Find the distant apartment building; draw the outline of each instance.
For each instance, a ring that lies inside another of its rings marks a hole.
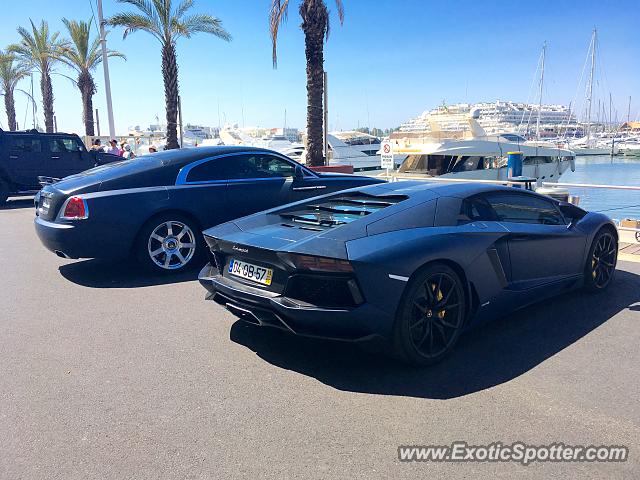
[[[535,133],[539,121],[541,136],[551,137],[578,129],[576,116],[568,107],[561,105],[543,105],[523,103],[498,100],[492,103],[486,102],[473,104],[463,103],[451,105],[443,105],[431,110],[427,110],[417,117],[409,120],[401,125],[399,131],[404,132],[427,132],[435,129],[447,131],[459,131],[468,129],[467,121],[472,112],[487,133],[517,132],[525,135]]]

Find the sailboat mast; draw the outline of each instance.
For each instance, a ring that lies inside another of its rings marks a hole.
[[[612,111],[612,95],[610,91],[609,100],[610,100],[609,103],[609,130],[612,131],[613,131]]]
[[[596,40],[597,32],[594,27],[592,38],[591,61],[591,66],[589,82],[588,89],[588,96],[587,100],[588,104],[587,121],[587,145],[589,142],[591,130],[591,109],[592,105],[593,83],[595,70],[596,50]]]
[[[543,46],[541,60],[541,75],[540,80],[538,114],[537,119],[536,132],[536,136],[537,140],[540,140],[540,123],[542,107],[543,84],[544,80],[544,75],[545,63],[546,51],[547,45],[545,40]]]

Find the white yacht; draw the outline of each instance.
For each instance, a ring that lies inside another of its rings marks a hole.
[[[626,156],[640,156],[640,137],[630,137],[623,139],[618,143],[618,146],[620,153]]]
[[[426,137],[401,138],[402,132],[396,132],[391,138],[395,142],[394,153],[408,155],[397,172],[403,176],[416,176],[422,178],[426,176],[464,179],[487,180],[507,180],[507,152],[518,151],[523,153],[523,176],[535,178],[540,181],[556,181],[568,168],[575,169],[575,155],[572,151],[542,142],[529,142],[517,134],[506,134],[488,135],[473,116],[468,118],[469,129],[457,138],[452,138],[432,132]]]
[[[381,142],[379,138],[375,136],[355,131],[343,131],[339,132],[332,132],[327,135],[327,141],[329,148],[329,165],[346,165],[353,166],[354,172],[381,171],[380,146]],[[294,144],[290,148],[281,150],[280,152],[298,161],[304,163],[306,158],[306,154],[303,146]],[[406,155],[400,155],[395,165],[399,165]]]
[[[567,142],[566,147],[571,149],[578,156],[609,155],[617,155],[619,152],[619,145],[615,144],[612,139],[606,140],[599,140],[595,138],[591,138],[587,136],[579,139]]]
[[[372,156],[377,155],[380,148],[381,140],[376,136],[361,132],[355,131],[340,131],[338,132],[331,132],[329,134],[353,149],[361,152],[367,155]]]
[[[327,135],[327,141],[329,145],[330,153],[329,158],[329,165],[349,165],[353,166],[355,172],[359,172],[381,170],[381,160],[379,151],[381,142],[379,138],[368,134],[350,131],[348,132],[332,132]],[[400,161],[396,163],[399,165]]]

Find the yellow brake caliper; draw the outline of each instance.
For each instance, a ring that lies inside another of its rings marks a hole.
[[[441,301],[443,299],[443,295],[440,289],[436,292],[435,291],[437,287],[437,285],[433,284],[433,291],[435,292],[437,301]],[[446,310],[442,309],[444,310],[439,311],[437,315],[440,319],[444,318],[446,311]]]

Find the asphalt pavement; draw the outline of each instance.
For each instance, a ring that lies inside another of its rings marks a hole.
[[[43,248],[34,233],[31,200],[13,200],[0,214],[0,479],[365,478],[638,478],[640,470],[640,347],[640,263],[620,262],[615,282],[606,294],[594,296],[578,292],[532,307],[469,332],[460,341],[454,354],[437,366],[415,370],[347,344],[298,338],[241,323],[215,303],[204,301],[204,291],[191,274],[165,279],[138,274],[134,264],[60,259]],[[445,444],[461,440],[473,445],[521,441],[530,444],[627,445],[631,455],[626,463],[536,463],[526,466],[515,463],[403,463],[398,460],[397,446]]]

